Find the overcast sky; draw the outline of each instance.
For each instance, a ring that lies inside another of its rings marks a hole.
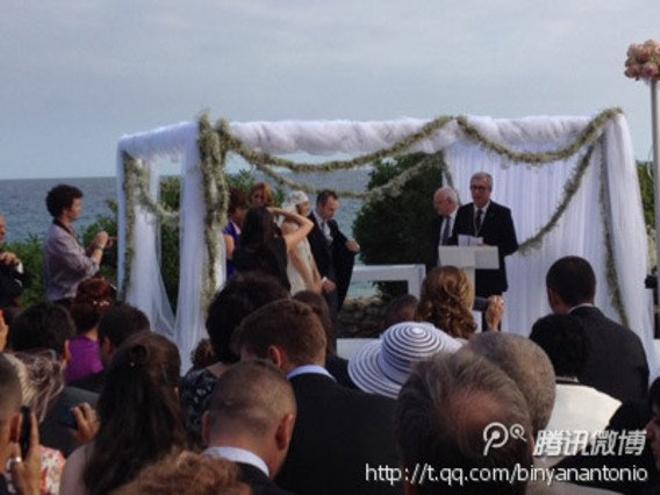
[[[466,114],[514,117],[533,115],[590,115],[608,107],[621,106],[627,114],[638,159],[649,159],[652,144],[649,87],[622,76],[628,44],[660,37],[660,0],[402,0],[398,1],[332,0],[148,0],[3,0],[0,23],[0,178],[107,176],[115,174],[115,147],[120,136],[194,118],[206,110],[214,119],[222,117],[240,121],[294,119],[392,119],[405,116],[429,118],[443,114]]]

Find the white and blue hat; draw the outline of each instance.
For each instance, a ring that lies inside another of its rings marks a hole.
[[[353,381],[361,390],[396,399],[402,386],[407,380],[410,374],[414,363],[426,359],[439,352],[455,352],[464,344],[460,341],[454,338],[427,322],[411,322],[397,323],[390,327],[382,334],[381,338],[364,346],[348,361],[348,373]]]

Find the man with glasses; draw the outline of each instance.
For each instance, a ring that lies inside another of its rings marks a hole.
[[[476,293],[477,297],[487,297],[504,293],[508,288],[505,263],[505,257],[514,253],[519,248],[510,209],[496,203],[490,199],[493,185],[492,175],[482,172],[478,172],[471,177],[470,188],[473,202],[460,207],[457,213],[451,240],[451,244],[460,244],[459,236],[468,236],[480,239],[482,244],[497,247],[499,252],[499,268],[495,270],[476,270],[475,277]]]

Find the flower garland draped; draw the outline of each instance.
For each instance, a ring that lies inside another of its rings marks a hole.
[[[366,167],[377,161],[395,157],[409,152],[414,146],[431,137],[451,122],[455,122],[467,138],[483,148],[504,158],[511,164],[522,164],[534,167],[568,159],[586,147],[588,148],[565,185],[562,197],[548,222],[520,245],[520,254],[525,255],[541,246],[544,239],[555,227],[578,190],[591,160],[594,143],[599,139],[607,122],[623,112],[620,108],[611,108],[603,111],[594,117],[571,143],[562,148],[539,153],[523,152],[511,149],[486,137],[463,116],[456,117],[442,116],[430,121],[420,129],[387,148],[346,160],[333,160],[322,163],[299,163],[249,148],[238,138],[232,135],[227,120],[219,120],[215,127],[211,125],[206,114],[199,118],[199,145],[205,202],[205,237],[207,249],[205,276],[205,300],[209,302],[217,286],[216,271],[220,255],[220,232],[227,224],[228,187],[225,174],[226,161],[230,153],[238,155],[280,185],[305,191],[311,194],[318,193],[318,188],[291,179],[277,172],[274,168],[283,168],[296,173],[329,173]],[[150,197],[148,190],[149,177],[128,154],[124,156],[125,179],[124,188],[127,204],[127,224],[123,294],[128,286],[133,249],[134,207],[139,203],[160,221],[178,221],[177,213],[169,211]],[[387,195],[394,197],[401,193],[402,186],[413,177],[430,167],[436,168],[450,186],[454,183],[440,151],[429,155],[413,167],[401,173],[385,184],[369,191],[336,191],[339,196],[369,201]],[[615,267],[610,232],[606,229],[605,236],[608,283],[613,303],[622,320],[626,320]],[[606,219],[606,198],[601,194],[601,212]]]

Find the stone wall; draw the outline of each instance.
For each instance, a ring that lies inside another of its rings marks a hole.
[[[351,337],[377,337],[381,329],[381,323],[386,305],[378,295],[364,298],[354,298],[346,300],[338,317],[337,324],[337,336],[342,338]]]

